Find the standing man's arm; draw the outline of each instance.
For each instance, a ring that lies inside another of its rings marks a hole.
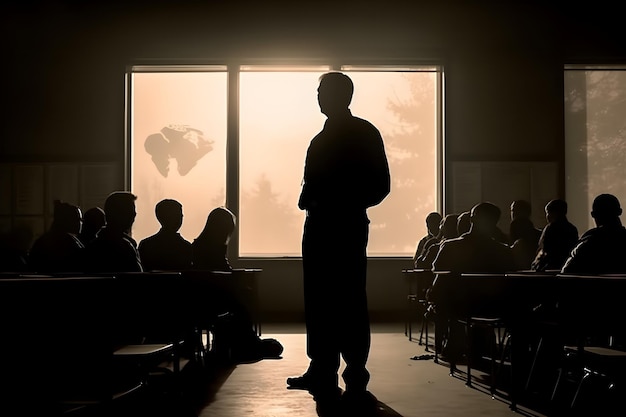
[[[391,183],[389,167],[382,137],[376,128],[367,149],[369,161],[369,167],[365,171],[366,178],[365,182],[366,192],[363,194],[365,207],[370,207],[380,204],[390,192]]]

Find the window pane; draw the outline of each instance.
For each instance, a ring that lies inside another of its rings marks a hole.
[[[297,207],[306,150],[311,139],[322,127],[326,117],[320,113],[317,103],[317,88],[320,71],[242,72],[240,78],[240,171],[241,175],[240,240],[240,256],[301,256],[300,246],[304,214]],[[392,176],[392,192],[382,204],[369,210],[371,221],[369,255],[400,256],[412,256],[419,238],[426,233],[424,221],[427,214],[438,207],[437,160],[438,127],[437,122],[437,72],[361,71],[347,71],[355,84],[355,92],[351,108],[354,115],[368,120],[378,127],[384,138]]]
[[[391,193],[381,204],[367,210],[371,221],[368,255],[406,256],[414,254],[419,238],[426,234],[425,219],[428,213],[438,210],[438,164],[437,145],[438,141],[437,110],[437,72],[352,72],[346,71],[356,85],[351,107],[353,115],[369,120],[380,130],[384,140],[392,179]]]
[[[191,241],[199,234],[211,209],[225,203],[226,166],[227,75],[225,71],[213,72],[149,72],[132,74],[131,131],[131,191],[137,195],[137,215],[133,230],[133,237],[138,241],[157,232],[160,227],[154,214],[155,204],[165,198],[177,199],[183,204],[184,220],[180,231],[182,236]]]
[[[566,196],[570,221],[577,225],[581,233],[595,226],[590,215],[592,201],[598,195],[604,193],[614,194],[622,203],[626,205],[626,117],[626,71],[605,69],[583,70],[579,69],[565,70],[565,151]]]
[[[317,104],[317,94],[318,78],[324,71],[299,71],[285,72],[267,71],[257,72],[248,71],[240,73],[240,181],[239,250],[240,256],[301,256],[300,245],[305,213],[297,208],[307,147],[313,136],[319,132],[325,120]]]

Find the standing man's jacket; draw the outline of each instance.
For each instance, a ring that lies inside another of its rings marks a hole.
[[[389,168],[381,135],[377,128],[367,121],[353,116],[349,113],[346,117],[327,120],[322,131],[313,138],[308,149],[305,164],[303,186],[298,205],[300,209],[311,211],[361,211],[378,204],[390,193],[390,177]]]

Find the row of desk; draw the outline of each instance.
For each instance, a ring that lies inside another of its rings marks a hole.
[[[158,343],[174,344],[199,331],[209,332],[218,315],[233,299],[248,310],[257,335],[261,332],[257,282],[261,269],[239,269],[231,272],[198,271],[125,273],[119,274],[73,274],[45,275],[3,274],[0,278],[0,353],[4,363],[0,370],[0,409],[8,405],[23,408],[27,405],[54,404],[67,397],[101,397],[105,399],[112,395],[111,383],[114,378],[113,355],[121,346]]]
[[[561,274],[557,271],[545,272],[521,271],[499,274],[476,273],[452,274],[446,271],[435,271],[416,269],[402,270],[408,294],[423,294],[434,281],[439,288],[435,294],[441,303],[446,303],[446,312],[456,319],[470,324],[473,318],[495,318],[506,327],[510,336],[510,370],[511,374],[510,395],[512,408],[516,407],[517,397],[528,387],[530,367],[536,358],[537,350],[530,352],[526,351],[528,341],[545,341],[546,337],[554,343],[577,346],[581,349],[592,338],[616,338],[625,333],[624,322],[626,315],[626,275]],[[558,367],[558,363],[547,363],[548,366]],[[468,360],[468,382],[470,377]]]

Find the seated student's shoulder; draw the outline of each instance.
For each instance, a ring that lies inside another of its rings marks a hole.
[[[433,269],[445,270],[449,268],[448,263],[453,262],[458,255],[467,253],[466,248],[472,244],[468,239],[463,236],[457,238],[447,239],[440,244],[434,261],[433,262]]]
[[[458,237],[446,239],[441,242],[441,247],[445,246],[450,247],[454,247],[460,245],[466,244],[469,240],[470,239],[469,235],[463,235]]]

